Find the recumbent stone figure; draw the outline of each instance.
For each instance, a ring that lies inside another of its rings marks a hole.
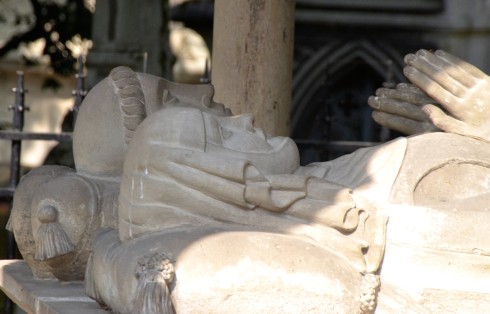
[[[42,167],[25,176],[16,192],[10,224],[23,255],[37,277],[64,280],[85,280],[88,294],[118,313],[360,313],[413,311],[421,313],[443,308],[464,308],[469,295],[478,297],[482,305],[490,303],[489,291],[477,283],[482,276],[478,271],[488,264],[486,236],[490,147],[488,143],[488,77],[476,68],[444,52],[421,51],[406,57],[406,76],[415,85],[403,84],[392,90],[381,89],[370,100],[376,122],[409,134],[441,130],[449,133],[435,133],[400,139],[372,148],[364,149],[332,161],[300,167],[296,145],[288,138],[270,136],[253,126],[253,117],[249,115],[234,116],[222,105],[214,102],[212,85],[179,85],[154,76],[136,73],[125,67],[117,68],[91,91],[82,105],[74,135],[74,155],[77,171],[59,167]],[[439,280],[438,274],[451,273],[454,269],[440,263],[441,258],[454,260],[459,274]],[[445,304],[449,295],[453,303]]]

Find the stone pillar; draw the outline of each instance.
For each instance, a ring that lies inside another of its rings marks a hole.
[[[147,52],[147,73],[168,78],[171,72],[170,63],[171,55],[168,40],[168,0],[106,0],[97,2],[96,9],[93,19],[93,35],[94,47],[88,54],[89,80],[89,85],[93,85],[106,76],[114,67],[122,65],[128,66],[137,71],[144,71],[144,53]]]
[[[289,135],[289,113],[291,101],[291,94],[295,0],[215,0],[212,64],[212,81],[216,90],[215,100],[229,106],[234,114],[252,112],[256,119],[255,124],[273,135]]]

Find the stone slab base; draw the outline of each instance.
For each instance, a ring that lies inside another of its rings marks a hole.
[[[53,280],[38,280],[34,278],[30,269],[24,260],[0,260],[0,287],[7,296],[22,309],[28,313],[45,314],[77,314],[81,313],[88,314],[109,314],[111,312],[104,309],[96,302],[85,294],[83,282],[75,282],[63,283]]]

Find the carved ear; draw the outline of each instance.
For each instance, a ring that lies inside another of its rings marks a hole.
[[[57,222],[58,214],[57,209],[52,206],[45,206],[38,209],[37,217],[41,224],[37,232],[35,239],[36,246],[35,259],[43,261],[69,253],[74,251],[74,246],[62,226]]]

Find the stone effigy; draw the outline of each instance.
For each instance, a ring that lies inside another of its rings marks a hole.
[[[254,127],[251,115],[234,116],[222,105],[214,102],[212,85],[180,85],[119,66],[89,93],[79,114],[73,142],[76,170],[53,166],[39,168],[24,177],[16,192],[9,228],[14,232],[20,251],[38,279],[85,280],[87,294],[117,313],[306,313],[441,312],[468,308],[468,300],[477,300],[482,307],[490,304],[490,292],[481,282],[489,261],[490,247],[485,241],[488,232],[482,222],[487,219],[488,181],[490,174],[490,146],[487,134],[485,93],[488,77],[472,66],[446,53],[421,51],[407,57],[406,75],[416,86],[404,84],[393,90],[381,89],[368,101],[375,109],[374,118],[382,124],[409,133],[438,130],[449,131],[399,139],[373,148],[363,149],[332,161],[300,167],[297,149],[291,139],[271,136]]]

